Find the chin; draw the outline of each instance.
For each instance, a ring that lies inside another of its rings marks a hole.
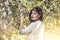
[[[31,18],[31,20],[35,20],[35,18]]]
[[[32,19],[32,21],[37,21],[34,19]]]
[[[32,21],[35,21],[37,19],[31,18]]]

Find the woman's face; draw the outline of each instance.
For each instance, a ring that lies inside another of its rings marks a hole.
[[[40,15],[35,11],[32,11],[31,18],[32,21],[35,21],[39,20]]]

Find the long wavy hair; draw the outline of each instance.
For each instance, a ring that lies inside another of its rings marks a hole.
[[[30,22],[34,22],[31,20],[31,17],[32,11],[35,11],[41,16],[39,17],[40,21],[43,21],[43,13],[41,8],[39,7],[35,7],[30,11],[29,16],[29,18]]]

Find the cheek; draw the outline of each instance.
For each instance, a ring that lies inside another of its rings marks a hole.
[[[31,19],[35,20],[38,19],[38,15],[33,15]]]
[[[31,18],[36,18],[38,16],[36,15],[31,15]]]
[[[36,21],[39,17],[37,16],[35,16]]]

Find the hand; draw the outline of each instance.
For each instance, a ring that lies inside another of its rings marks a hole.
[[[24,34],[23,33],[22,29],[19,30],[20,34]]]
[[[20,29],[25,29],[25,27],[20,27]]]

